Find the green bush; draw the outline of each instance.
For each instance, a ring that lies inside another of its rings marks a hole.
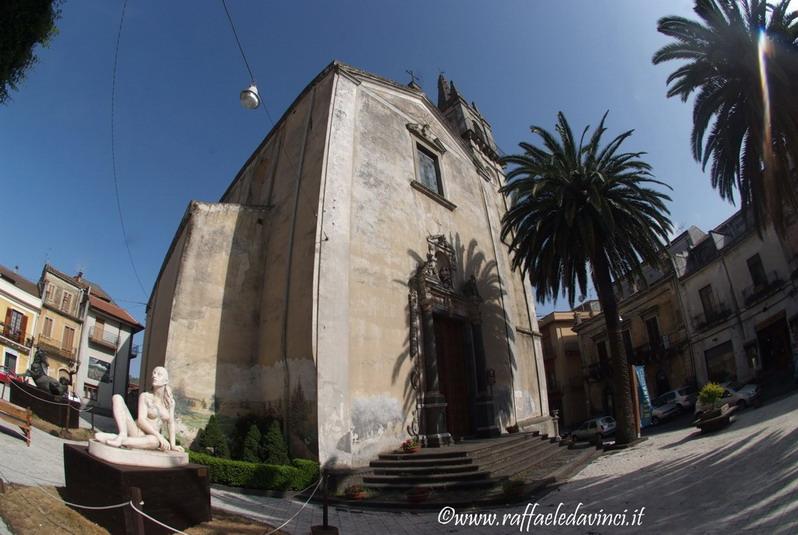
[[[263,437],[261,441],[261,458],[265,463],[275,465],[286,465],[290,463],[286,443],[282,434],[279,422],[273,421],[270,426],[267,433]]]
[[[703,386],[699,393],[699,400],[701,404],[714,406],[715,402],[721,399],[724,393],[724,388],[718,384],[710,382]]]
[[[272,465],[224,459],[201,453],[190,451],[189,456],[191,462],[204,465],[208,467],[211,482],[230,486],[269,490],[302,490],[314,482],[318,478],[319,466],[316,462],[301,459],[296,459],[292,465]]]
[[[252,424],[250,427],[244,440],[241,458],[242,461],[257,463],[261,462],[260,451],[261,434],[256,425]]]
[[[235,459],[242,459],[243,455],[244,444],[247,435],[252,425],[255,425],[262,436],[266,434],[272,422],[276,421],[275,417],[271,415],[264,416],[252,414],[246,414],[235,419],[233,428],[229,437],[231,457]]]
[[[294,489],[297,490],[304,489],[319,479],[320,475],[320,468],[318,463],[314,461],[305,459],[293,459],[292,464],[298,471],[297,482],[299,489]]]
[[[209,450],[213,452],[213,456],[217,457],[226,458],[230,457],[229,447],[225,436],[219,426],[215,415],[211,415],[205,428],[201,435],[196,442],[200,450],[204,453]]]

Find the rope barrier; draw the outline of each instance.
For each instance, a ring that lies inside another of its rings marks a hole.
[[[88,406],[85,408],[76,408],[70,403],[56,402],[45,399],[35,395],[19,386],[15,381],[10,381],[9,384],[13,385],[29,396],[39,400],[46,403],[62,406],[68,406],[72,409],[81,412],[90,412],[94,410],[97,406]]]
[[[46,496],[52,499],[60,502],[68,506],[88,510],[108,510],[130,506],[136,513],[165,528],[182,535],[186,535],[185,533],[158,520],[138,509],[135,505],[132,500],[117,504],[105,506],[90,506],[73,503],[64,500],[47,492],[39,486],[32,486]],[[11,482],[6,475],[0,469],[0,478],[9,483]],[[43,481],[38,478],[25,474],[33,480]],[[4,466],[2,467],[13,472],[22,473]],[[143,500],[138,505],[144,505]]]
[[[295,514],[282,524],[276,528],[275,528],[264,535],[271,535],[278,531],[296,518],[308,504],[315,494],[322,481],[321,477],[316,484],[316,486],[310,496]],[[309,487],[299,492],[304,492]]]
[[[168,525],[161,522],[151,516],[136,508],[132,501],[129,502],[131,508],[136,512],[144,517],[157,524],[176,533],[183,535],[187,535],[185,533]]]

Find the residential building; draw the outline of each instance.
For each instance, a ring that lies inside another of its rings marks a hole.
[[[0,365],[17,374],[23,374],[28,368],[38,321],[40,316],[42,303],[36,284],[4,266],[0,266],[0,320]]]
[[[701,238],[690,250],[673,256],[679,275],[679,287],[689,323],[698,383],[733,379],[741,381],[757,380],[767,382],[780,379],[793,380],[794,372],[792,334],[798,333],[798,303],[789,260],[790,256],[772,228],[766,229],[761,236],[742,212],[737,212]]]
[[[589,416],[586,394],[584,374],[578,336],[573,329],[577,322],[589,319],[600,311],[597,301],[589,301],[570,311],[553,311],[538,321],[542,338],[542,348],[549,405],[550,412],[558,411],[561,429],[576,427]]]
[[[86,280],[80,273],[72,278],[87,292],[88,300],[79,351],[82,364],[79,368],[75,378],[74,389],[89,404],[96,406],[99,413],[110,413],[112,395],[117,394],[127,397],[130,361],[138,357],[139,347],[133,344],[133,336],[144,328],[135,318],[113,301],[111,297],[97,284]]]
[[[537,322],[529,286],[512,268],[507,247],[500,241],[500,223],[507,206],[500,190],[504,177],[489,123],[452,83],[440,77],[436,106],[415,83],[402,85],[337,62],[328,66],[304,89],[240,171],[218,203],[191,202],[168,251],[149,302],[141,380],[146,391],[154,366],[166,366],[177,402],[179,427],[189,437],[215,413],[223,425],[248,412],[276,414],[282,421],[292,452],[345,466],[364,466],[379,453],[396,447],[412,432],[427,446],[444,445],[463,436],[494,436],[509,426],[552,432]]]
[[[621,322],[622,349],[629,365],[644,366],[647,390],[652,397],[672,389],[695,384],[695,373],[687,327],[685,323],[675,271],[670,261],[670,255],[686,252],[701,234],[697,228],[692,227],[670,242],[660,269],[645,265],[640,266],[642,276],[631,276],[615,283],[615,291]],[[587,407],[591,415],[614,414],[612,372],[609,344],[603,313],[576,324],[573,331],[578,332],[585,370]]]
[[[56,379],[65,378],[69,381],[82,363],[78,352],[79,344],[83,331],[86,295],[83,287],[72,278],[47,263],[43,269],[38,285],[42,301],[42,314],[36,330],[36,346],[46,354],[49,366],[47,374]]]

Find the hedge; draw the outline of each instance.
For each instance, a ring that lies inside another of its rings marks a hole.
[[[313,461],[302,459],[295,459],[291,465],[271,465],[219,458],[207,454],[190,451],[189,456],[191,462],[208,466],[211,482],[230,486],[269,490],[302,490],[316,481],[319,476],[319,465]]]

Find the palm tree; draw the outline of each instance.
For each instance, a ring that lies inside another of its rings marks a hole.
[[[789,0],[782,0],[776,5],[768,5],[765,0],[696,0],[694,10],[703,22],[672,16],[659,19],[657,30],[675,40],[655,53],[653,63],[677,60],[688,61],[668,76],[668,97],[679,96],[684,101],[696,91],[693,110],[692,154],[705,170],[711,159],[711,182],[723,199],[734,202],[734,190],[738,189],[743,210],[751,209],[760,232],[770,222],[782,235],[786,226],[784,206],[798,207],[794,190],[795,166],[798,161],[798,51],[798,12],[788,12]]]
[[[502,237],[511,251],[513,269],[520,269],[536,288],[536,299],[540,302],[566,294],[573,307],[577,288],[582,295],[586,292],[589,271],[604,314],[611,356],[613,387],[618,422],[616,441],[626,443],[636,438],[628,363],[622,348],[618,307],[612,282],[626,276],[641,276],[641,260],[655,266],[661,263],[662,242],[667,240],[671,227],[665,202],[670,197],[648,187],[653,184],[666,185],[652,178],[650,166],[639,158],[644,153],[619,153],[620,146],[633,132],[626,131],[601,148],[606,113],[585,146],[584,141],[590,126],[585,128],[577,145],[566,118],[559,112],[556,128],[557,136],[539,127],[530,128],[542,140],[542,147],[522,142],[523,154],[506,156],[502,162],[513,165],[501,190],[509,199],[511,205],[502,220]]]

